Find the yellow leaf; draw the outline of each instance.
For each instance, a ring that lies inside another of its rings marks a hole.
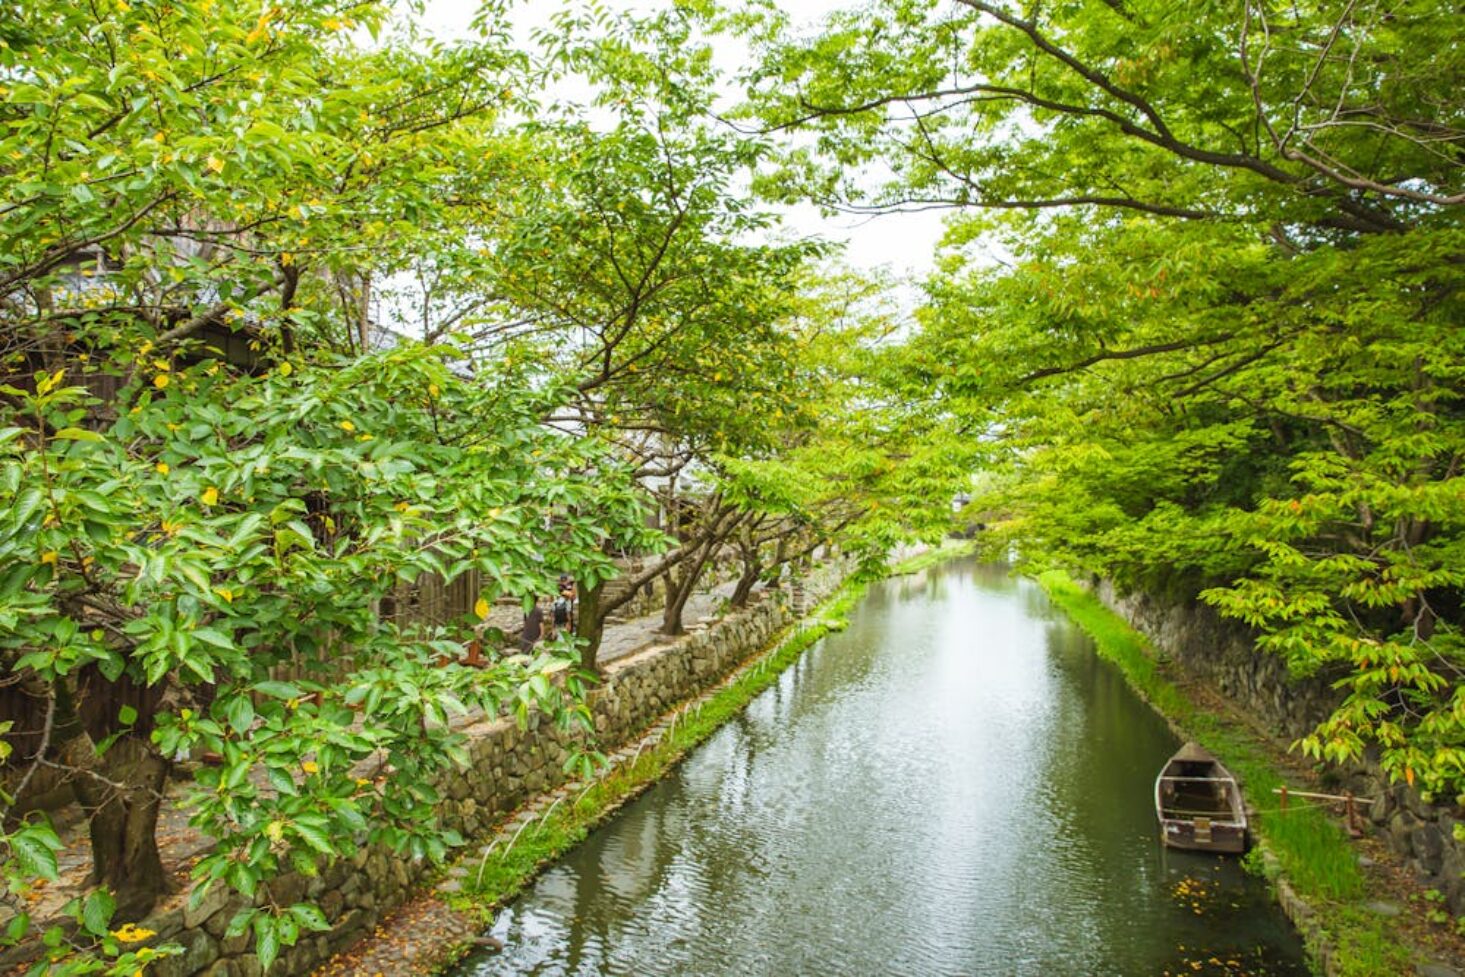
[[[55,565],[58,559],[58,555],[57,551],[47,551],[41,555],[41,563]]]
[[[270,9],[260,16],[255,27],[246,37],[245,42],[252,45],[263,37],[267,36],[267,27],[274,14],[274,10]]]
[[[340,424],[341,429],[349,433],[355,431],[355,424],[349,420],[342,420]]]
[[[211,506],[217,504],[219,498],[219,494],[217,488],[211,486],[202,493],[201,500],[205,505]]]
[[[166,374],[159,374],[154,377],[153,382],[154,386],[159,390],[164,389],[170,384],[170,377]]]
[[[313,774],[319,772],[319,765],[313,761],[305,761],[302,765],[303,770],[308,774]]]
[[[155,470],[161,475],[167,476],[170,471],[170,466],[164,462],[158,462],[155,466]]]
[[[37,380],[36,387],[37,394],[44,395],[49,393],[59,385],[64,376],[64,369],[57,371],[50,376],[43,375]]]
[[[232,603],[233,593],[229,588],[214,588],[214,592],[227,603]]]
[[[430,383],[427,388],[430,397],[436,399],[439,395],[440,389],[436,383]]]
[[[480,597],[474,605],[474,612],[481,620],[487,618],[489,611],[489,604],[485,598]]]
[[[207,161],[207,168],[215,173],[220,173],[224,168],[225,164],[223,160],[217,157],[210,156]]]
[[[279,370],[280,376],[287,377],[293,373],[293,365],[287,361],[280,365]]]

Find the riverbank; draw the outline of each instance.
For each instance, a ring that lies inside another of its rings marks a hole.
[[[333,977],[389,977],[440,972],[476,947],[475,939],[491,921],[494,912],[626,803],[663,778],[684,756],[773,683],[818,640],[845,627],[844,617],[863,595],[868,582],[849,578],[808,614],[780,630],[719,683],[662,714],[641,737],[620,747],[608,757],[608,768],[592,780],[567,783],[528,802],[487,838],[353,947],[327,961],[316,973]],[[967,554],[968,549],[955,544],[916,554],[887,570],[891,575],[909,573]]]
[[[912,575],[949,561],[974,554],[977,550],[977,542],[970,540],[948,540],[941,546],[916,553],[892,566],[887,573],[890,577]]]
[[[1279,811],[1273,790],[1280,786],[1307,787],[1311,773],[1286,754],[1286,746],[1252,725],[1215,692],[1174,673],[1153,653],[1148,640],[1061,571],[1048,571],[1037,578],[1051,600],[1093,638],[1099,655],[1117,666],[1128,681],[1184,738],[1196,740],[1217,755],[1243,780],[1254,811],[1251,823],[1259,842],[1247,864],[1272,879],[1283,907],[1306,938],[1317,971],[1332,977],[1398,977],[1411,974],[1443,977],[1456,973],[1461,954],[1459,935],[1427,918],[1432,904],[1394,865],[1382,845],[1353,842],[1339,824],[1321,810],[1293,803],[1287,812]]]

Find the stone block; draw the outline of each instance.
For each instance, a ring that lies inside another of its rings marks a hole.
[[[302,901],[305,896],[308,879],[296,872],[290,872],[273,879],[268,883],[269,895],[274,903],[284,906],[288,906]]]
[[[152,930],[157,934],[160,941],[167,941],[185,928],[184,919],[184,910],[179,907],[168,912],[150,918],[143,923],[144,928]],[[216,887],[223,888],[220,882]]]
[[[239,898],[229,900],[221,909],[210,916],[203,926],[204,931],[217,939],[221,939],[233,918],[244,905],[244,900]]]
[[[1437,825],[1425,821],[1410,832],[1410,841],[1414,856],[1425,871],[1431,874],[1438,874],[1442,866],[1444,845],[1440,830]]]
[[[254,934],[252,930],[247,930],[242,933],[232,937],[222,938],[220,942],[221,956],[232,958],[240,956],[254,947]]]
[[[389,878],[398,891],[405,890],[409,886],[411,879],[406,861],[402,859],[393,859],[390,864],[390,871]]]
[[[331,890],[320,894],[318,904],[328,920],[337,918],[343,909],[344,898],[339,890]]]
[[[1369,820],[1376,825],[1385,824],[1393,813],[1395,806],[1392,796],[1386,791],[1380,791],[1368,809]]]
[[[374,886],[382,881],[386,877],[388,870],[387,857],[380,851],[373,851],[367,858],[364,868],[366,877]]]
[[[361,874],[352,873],[337,889],[344,901],[349,905],[363,889],[364,885]]]
[[[176,941],[185,949],[181,955],[158,959],[149,966],[149,973],[154,977],[189,977],[202,971],[220,957],[220,948],[215,939],[202,930],[195,930]]]
[[[189,908],[190,899],[184,903],[182,919],[183,928],[191,930],[199,927],[210,917],[219,911],[229,901],[231,890],[221,882],[215,882],[206,892],[195,908]]]
[[[367,928],[371,921],[375,918],[375,914],[365,910],[356,909],[348,911],[342,915],[333,928],[332,932],[338,939],[349,936]],[[349,942],[343,939],[342,943]]]

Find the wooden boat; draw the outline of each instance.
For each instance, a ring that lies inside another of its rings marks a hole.
[[[1247,848],[1247,820],[1240,788],[1234,776],[1212,755],[1193,742],[1184,745],[1165,765],[1156,779],[1155,797],[1163,844],[1173,848],[1224,853],[1243,853]]]

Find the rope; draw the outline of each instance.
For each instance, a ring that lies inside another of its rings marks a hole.
[[[1274,808],[1260,809],[1253,809],[1251,813],[1256,814],[1289,813],[1297,810],[1344,805],[1343,801],[1290,801],[1285,808],[1279,806]]]

